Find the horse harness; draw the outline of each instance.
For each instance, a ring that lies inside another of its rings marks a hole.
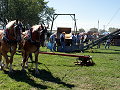
[[[36,31],[40,33],[37,34],[39,34],[39,38],[38,39],[40,40],[37,41],[32,39],[33,37],[31,28],[30,31],[26,36],[29,36],[27,38],[25,37],[24,40],[27,41],[33,45],[34,45],[38,48],[33,52],[37,52],[35,51],[39,50],[40,44],[41,44],[40,39],[40,37],[43,32],[43,30],[41,31]]]

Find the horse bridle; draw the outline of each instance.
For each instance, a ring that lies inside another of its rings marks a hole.
[[[14,30],[14,34],[17,42],[20,42],[21,40],[21,29],[19,29],[23,27],[19,27],[21,26],[17,24],[16,26],[15,24]],[[18,36],[18,35],[19,35],[20,36]],[[19,40],[18,38],[19,37]]]

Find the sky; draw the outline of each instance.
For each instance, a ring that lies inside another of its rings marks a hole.
[[[84,31],[88,31],[91,28],[96,28],[108,30],[109,26],[110,27],[120,28],[120,0],[46,0],[44,1],[49,1],[48,4],[49,7],[53,7],[55,9],[55,13],[60,14],[75,14],[77,26],[78,29],[82,28],[86,30]],[[74,24],[74,23],[73,19],[69,16],[58,16],[55,20],[53,25],[53,29],[56,29],[58,27],[71,27],[73,30]],[[99,25],[98,23],[99,20]]]

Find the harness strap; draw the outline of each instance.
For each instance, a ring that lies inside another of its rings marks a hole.
[[[37,49],[33,52],[35,53],[38,49],[39,51],[39,47],[37,47]]]

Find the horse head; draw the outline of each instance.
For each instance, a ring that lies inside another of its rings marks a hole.
[[[18,42],[21,40],[22,24],[17,22],[16,20],[9,22],[6,26],[5,34],[6,34],[7,39],[13,41],[11,40]]]
[[[48,31],[47,33],[47,28],[49,27],[43,26],[41,23],[41,27],[42,31],[41,29],[40,41],[41,46],[44,47],[45,46],[45,42],[47,35]]]
[[[21,22],[17,22],[17,23],[14,28],[14,30],[15,36],[17,41],[20,42],[21,40],[21,35],[24,28],[22,23]]]
[[[7,68],[9,63],[10,65],[9,72],[12,72],[13,71],[12,66],[14,54],[16,53],[17,45],[18,40],[20,40],[21,34],[21,30],[20,32],[21,25],[20,27],[19,22],[18,24],[16,20],[10,22],[6,25],[6,29],[2,32],[2,36],[0,44],[1,44],[0,47],[0,54],[1,52],[0,58],[1,56],[2,55],[5,59],[6,63],[5,65]],[[8,57],[7,53],[8,55],[8,51],[10,53],[10,57]],[[0,60],[1,62],[1,58]]]
[[[42,32],[42,28],[41,25],[34,25],[34,27],[33,25],[31,29],[32,33],[31,36],[32,34],[32,40],[38,42],[40,42],[40,36]]]

